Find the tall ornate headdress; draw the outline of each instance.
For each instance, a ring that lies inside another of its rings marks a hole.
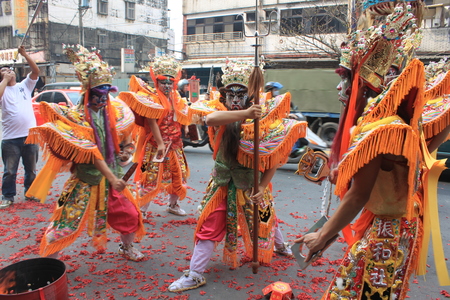
[[[113,67],[110,67],[107,63],[103,61],[99,53],[100,51],[93,47],[91,52],[81,45],[72,46],[63,44],[63,50],[64,52],[75,67],[76,72],[79,79],[82,84],[82,89],[85,91],[91,88],[104,84],[112,84],[113,77],[116,73]]]
[[[253,70],[253,62],[249,61],[238,61],[234,60],[232,61],[227,59],[225,66],[222,67],[223,74],[221,79],[222,83],[225,87],[236,84],[248,87],[249,79],[251,74]],[[262,62],[259,67],[263,69],[265,63]]]
[[[150,69],[153,73],[156,79],[159,76],[169,76],[175,78],[177,78],[182,68],[180,62],[179,62],[172,56],[165,55],[163,56],[155,57],[153,61],[153,62],[150,63]]]
[[[446,57],[439,60],[441,61],[435,62],[433,61],[428,64],[425,68],[425,73],[426,79],[427,81],[431,81],[435,80],[438,76],[447,72],[450,70],[450,59],[449,61]]]
[[[416,20],[413,14],[411,5],[403,3],[398,3],[392,13],[379,20],[379,24],[375,26],[371,26],[364,30],[357,30],[348,36],[348,40],[344,43],[342,52],[344,56],[341,60],[341,64],[352,71],[352,84],[350,97],[344,113],[343,122],[341,122],[336,136],[337,142],[333,143],[331,161],[332,164],[337,163],[348,148],[348,144],[350,137],[350,128],[355,125],[356,115],[356,105],[359,88],[359,79],[362,78],[368,87],[377,92],[382,92],[385,77],[398,55],[404,55],[404,49],[405,43],[416,30]],[[382,11],[379,15],[383,15],[390,10],[386,8],[386,12]],[[381,4],[376,7],[385,7]]]
[[[400,3],[395,6],[394,12],[385,17],[385,21],[377,26],[372,26],[365,30],[357,30],[351,34],[343,52],[351,56],[350,60],[352,69],[358,68],[359,74],[371,88],[379,92],[384,81],[384,77],[399,54],[403,55],[404,45],[404,40],[407,40],[414,32],[416,28],[416,21],[414,16],[411,12],[411,6]]]
[[[84,47],[80,45],[73,46],[63,44],[63,50],[75,67],[76,72],[79,79],[82,84],[82,90],[84,93],[84,101],[79,103],[83,105],[83,112],[86,119],[93,129],[97,145],[102,145],[100,138],[94,126],[88,104],[91,93],[91,89],[106,84],[111,85],[113,77],[116,73],[113,68],[103,61],[96,48],[92,48],[92,53]],[[108,164],[114,162],[114,152],[120,153],[119,143],[119,139],[116,127],[116,111],[108,97],[104,111],[105,121],[104,123],[106,139],[105,148],[105,159]],[[113,87],[113,90],[117,91],[117,87]]]
[[[425,68],[426,85],[425,87],[426,91],[424,96],[426,100],[432,100],[442,96],[450,93],[450,62],[447,58],[443,58],[438,62],[430,62]]]

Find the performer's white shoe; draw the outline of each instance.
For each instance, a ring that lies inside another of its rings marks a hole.
[[[193,289],[197,288],[206,284],[206,279],[200,274],[194,271],[186,270],[185,270],[183,276],[182,274],[181,278],[172,283],[167,289],[171,292],[179,292]]]
[[[276,245],[274,251],[274,252],[284,256],[291,257],[293,257],[293,253],[287,242],[286,242],[281,245]]]
[[[131,244],[127,245],[122,243],[120,245],[119,243],[119,248],[118,253],[123,256],[129,260],[135,261],[139,261],[143,259],[145,257],[143,253],[142,253],[138,250]]]
[[[168,206],[167,211],[168,212],[175,215],[182,216],[186,216],[187,214],[177,203],[176,205],[172,207],[171,205]]]

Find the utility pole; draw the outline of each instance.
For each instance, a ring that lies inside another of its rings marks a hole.
[[[83,4],[82,1],[84,0],[79,0],[78,3],[79,22],[79,40],[78,42],[79,44],[84,46],[84,35],[83,22],[82,17],[83,19],[83,13],[84,7],[81,5]]]

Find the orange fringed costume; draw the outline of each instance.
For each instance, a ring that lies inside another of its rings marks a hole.
[[[238,225],[242,235],[245,248],[245,252],[248,257],[252,257],[253,242],[251,237],[253,225],[253,205],[250,199],[253,183],[253,120],[247,120],[240,125],[242,130],[237,159],[238,163],[231,165],[223,157],[221,145],[221,139],[226,126],[214,127],[209,127],[210,140],[213,146],[215,163],[210,181],[201,205],[201,214],[198,221],[195,233],[195,240],[211,240],[219,243],[225,236],[225,242],[223,258],[224,262],[233,267],[238,267],[237,247]],[[307,123],[283,118],[288,115],[290,107],[290,93],[262,101],[263,113],[260,122],[260,146],[261,172],[285,163],[295,141],[300,138],[305,136]],[[258,258],[261,263],[267,263],[271,262],[274,246],[274,232],[277,220],[275,212],[271,186],[269,185],[266,189],[264,196],[264,206],[259,207],[260,219]],[[218,93],[214,93],[211,101],[198,101],[191,105],[192,113],[204,116],[212,112],[228,110],[220,101]],[[265,99],[263,94],[259,99]]]
[[[412,60],[390,84],[377,97],[369,99],[364,111],[351,131],[348,145],[343,138],[342,147],[348,147],[341,159],[335,193],[340,196],[345,195],[354,176],[363,167],[378,156],[393,163],[393,169],[388,171],[380,169],[369,198],[359,218],[352,227],[355,236],[346,236],[349,247],[329,288],[322,299],[346,299],[350,300],[371,299],[405,299],[409,284],[411,273],[424,274],[430,233],[434,231],[433,240],[437,273],[441,284],[448,284],[449,282],[440,240],[436,194],[438,174],[443,170],[443,162],[434,160],[428,151],[425,139],[433,138],[441,130],[450,125],[444,112],[439,116],[429,108],[426,114],[423,109],[427,101],[436,96],[430,89],[425,90],[425,72],[423,64],[418,60]],[[390,21],[412,16],[402,14],[405,7],[400,4],[395,8],[395,12],[385,18]],[[370,48],[381,52],[368,54],[367,62],[373,59],[372,63],[387,57],[389,53],[382,50]],[[422,120],[423,114],[428,116],[427,127]],[[357,101],[354,89],[350,101]],[[371,80],[369,75],[364,80]]]
[[[120,179],[123,175],[123,171],[119,164],[118,154],[119,144],[132,134],[134,126],[134,118],[133,114],[123,101],[111,98],[107,99],[106,105],[95,117],[86,106],[89,95],[89,89],[85,89],[83,93],[85,102],[74,108],[63,107],[56,104],[41,102],[40,107],[41,114],[46,123],[41,126],[30,129],[27,142],[39,144],[43,147],[47,162],[28,191],[26,196],[33,196],[44,202],[52,183],[58,173],[69,170],[73,173],[66,182],[60,196],[56,202],[56,206],[51,218],[51,222],[45,233],[41,243],[41,256],[48,256],[61,250],[73,243],[87,225],[88,235],[93,236],[93,245],[98,249],[105,249],[107,238],[107,224],[123,234],[135,233],[138,240],[145,235],[145,230],[137,204],[131,193],[127,188],[120,193],[112,189],[108,182],[94,165],[94,159],[105,160],[113,173]],[[79,45],[79,50],[93,61],[96,55],[90,53],[84,48]],[[107,73],[97,84],[111,84]],[[106,138],[112,141],[114,149],[107,149]],[[121,209],[111,209],[113,202],[121,204]],[[113,150],[112,162],[106,159],[107,154]],[[107,65],[97,69],[111,72]],[[91,78],[90,84],[94,83],[95,78]],[[87,118],[92,118],[92,126]],[[97,135],[101,145],[96,142]]]
[[[189,108],[185,98],[181,98],[177,91],[173,90],[170,98],[175,99],[173,105],[169,99],[159,91],[152,88],[139,78],[132,76],[129,86],[131,92],[121,92],[118,97],[125,101],[133,111],[136,117],[137,131],[137,142],[134,160],[139,163],[135,177],[137,182],[137,198],[141,207],[149,203],[155,196],[164,191],[169,194],[176,194],[180,200],[186,197],[187,189],[186,182],[189,175],[189,170],[183,149],[183,144],[181,138],[181,126],[190,124]],[[149,126],[146,119],[156,119],[165,145],[168,150],[165,158],[163,162],[153,162],[153,159],[157,153],[157,144]]]

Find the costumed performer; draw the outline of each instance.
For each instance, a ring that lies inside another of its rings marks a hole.
[[[178,201],[186,197],[187,189],[186,182],[189,175],[189,170],[182,146],[181,131],[182,126],[190,124],[188,104],[185,98],[181,98],[176,89],[181,73],[181,64],[172,56],[154,57],[154,60],[150,65],[150,74],[156,88],[151,87],[135,76],[131,77],[129,85],[130,92],[121,92],[118,97],[125,101],[135,114],[138,127],[138,140],[134,160],[139,163],[135,177],[137,185],[136,195],[142,211],[146,212],[151,201],[161,192],[168,194],[168,203],[167,212],[180,216],[185,216],[186,212],[179,206]]]
[[[429,219],[431,198],[427,191],[436,190],[430,171],[439,173],[442,169],[442,162],[429,164],[429,151],[434,151],[435,147],[427,147],[423,133],[421,117],[425,102],[424,91],[425,78],[423,64],[413,57],[414,47],[406,51],[405,42],[417,34],[416,23],[420,24],[422,5],[421,1],[413,4],[371,1],[362,3],[364,17],[378,15],[379,23],[352,33],[342,51],[341,64],[350,70],[351,78],[350,92],[336,138],[333,143],[331,161],[335,163],[339,162],[337,172],[333,172],[331,180],[336,182],[336,194],[341,196],[342,201],[334,214],[320,231],[306,235],[296,241],[305,243],[309,250],[307,261],[315,254],[325,247],[326,243],[342,229],[349,246],[334,278],[322,299],[406,299],[410,275],[415,271],[423,274],[429,233]],[[400,75],[394,78],[388,72],[398,55],[402,55],[404,60]],[[438,145],[444,140],[437,135],[432,143]],[[360,216],[351,228],[347,227],[360,211]],[[384,19],[379,16],[380,11],[387,15]],[[441,264],[444,257],[438,257]]]
[[[189,106],[193,113],[205,116],[214,152],[215,163],[210,180],[200,207],[200,214],[194,236],[194,248],[189,268],[181,278],[171,284],[168,288],[172,293],[197,288],[207,283],[203,274],[214,250],[215,244],[220,242],[225,238],[223,261],[233,268],[238,268],[238,227],[242,235],[245,248],[245,255],[250,258],[253,256],[253,207],[258,204],[259,216],[258,245],[258,260],[263,263],[270,263],[274,252],[291,257],[292,253],[284,241],[275,212],[271,186],[270,182],[278,167],[285,163],[295,141],[306,134],[307,122],[299,122],[287,118],[290,108],[290,93],[267,99],[263,93],[259,99],[264,99],[260,105],[252,105],[253,98],[248,95],[249,78],[253,68],[252,63],[228,61],[222,69],[223,73],[219,90],[220,97],[205,101],[198,101]],[[253,160],[253,143],[254,127],[253,120],[260,117],[260,182],[254,195],[252,193],[254,179]]]
[[[68,108],[51,103],[41,102],[40,107],[42,117],[47,123],[31,129],[27,142],[38,143],[47,151],[47,162],[26,194],[44,201],[51,185],[57,173],[70,168],[71,175],[66,182],[58,200],[49,225],[42,239],[40,254],[47,257],[57,257],[59,252],[73,243],[86,227],[88,233],[93,239],[93,246],[98,249],[106,248],[108,225],[119,232],[122,242],[119,246],[119,253],[128,259],[136,261],[140,260],[145,256],[131,244],[135,238],[141,239],[146,233],[137,204],[122,178],[123,170],[119,164],[121,156],[127,156],[120,151],[120,145],[128,146],[134,125],[134,115],[124,102],[110,97],[109,92],[117,92],[117,87],[111,86],[113,76],[116,72],[103,61],[95,49],[91,52],[80,45],[74,46],[63,45],[64,51],[74,66],[79,79],[82,84],[81,99],[79,105],[73,108]]]

